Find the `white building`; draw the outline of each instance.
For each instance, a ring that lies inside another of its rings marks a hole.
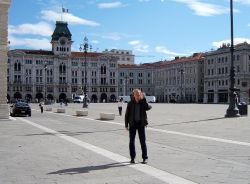
[[[134,57],[135,57],[132,52],[131,50],[114,49],[109,50],[111,51],[107,50],[103,51],[103,53],[107,53],[118,58],[118,64],[134,64]]]
[[[208,52],[205,54],[204,71],[204,103],[228,103],[229,101],[230,74],[231,60],[230,45],[225,45],[225,43],[222,47],[214,51]],[[235,45],[234,55],[235,77],[235,83],[236,87],[239,91],[237,92],[239,97],[239,101],[249,102],[250,84],[250,46],[247,42],[241,44]]]
[[[155,89],[152,64],[148,64],[134,65],[136,64],[131,65],[127,64],[128,65],[123,64],[119,65],[118,88],[118,92],[119,96],[129,96],[133,90],[134,89],[138,88],[142,90],[146,95],[154,95],[154,87]]]
[[[204,59],[202,53],[196,53],[189,57],[177,57],[173,60],[169,61],[162,61],[154,64],[155,66],[154,72],[155,94],[159,102],[203,102],[203,61]]]
[[[85,83],[87,87],[87,94],[92,102],[115,101],[118,95],[117,89],[118,85],[117,77],[118,75],[118,59],[110,54],[102,53],[97,53],[87,52],[87,55],[83,52],[72,52],[71,49],[72,42],[71,35],[66,22],[58,21],[51,40],[52,47],[52,51],[36,50],[28,50],[18,49],[9,51],[8,56],[8,74],[7,78],[8,82],[8,98],[11,102],[21,98],[31,101],[40,101],[45,99],[57,101],[71,99],[73,95],[79,94],[83,94]],[[87,81],[85,81],[85,58],[86,60]]]

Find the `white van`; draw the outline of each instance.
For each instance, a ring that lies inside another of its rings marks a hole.
[[[122,98],[123,100],[123,102],[130,102],[131,99],[130,96],[119,96],[119,100],[120,99]]]
[[[84,97],[84,95],[77,95],[79,96],[75,96],[73,100],[74,103],[83,103]]]
[[[155,103],[156,101],[156,97],[154,96],[146,96],[146,99],[148,103]]]

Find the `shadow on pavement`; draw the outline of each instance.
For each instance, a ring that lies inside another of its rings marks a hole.
[[[164,126],[169,125],[173,125],[184,124],[195,123],[200,122],[213,121],[221,119],[227,119],[224,117],[219,117],[217,118],[210,118],[202,120],[187,121],[183,122],[171,123],[162,124],[151,126],[152,127]]]
[[[112,132],[124,130],[125,129],[114,129],[110,130],[96,131],[85,131],[79,132],[63,131],[58,131],[59,134],[64,134],[68,136],[75,136],[83,134],[99,133],[104,132]],[[57,133],[56,133],[42,132],[44,133],[37,134],[33,134],[19,135],[22,136],[33,136],[48,135],[57,135]]]
[[[65,174],[69,175],[85,173],[89,173],[90,171],[101,170],[112,168],[118,167],[122,167],[126,166],[130,164],[129,162],[118,162],[120,163],[116,162],[118,163],[104,164],[106,165],[90,166],[74,168],[64,169],[53,172],[47,173],[48,174],[52,174],[67,175]]]

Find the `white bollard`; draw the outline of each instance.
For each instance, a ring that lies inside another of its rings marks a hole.
[[[58,108],[56,112],[59,113],[65,113],[65,109],[63,108]]]
[[[100,119],[103,120],[114,120],[115,118],[115,114],[113,113],[102,113],[104,112],[100,113]]]
[[[88,116],[88,111],[86,110],[77,110],[76,112],[76,116]]]
[[[46,105],[45,110],[46,111],[52,111],[52,107],[47,107]]]

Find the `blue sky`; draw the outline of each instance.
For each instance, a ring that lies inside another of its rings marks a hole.
[[[195,52],[203,52],[218,48],[223,43],[230,43],[230,0],[27,0],[23,1],[19,0],[13,0],[9,12],[9,33],[10,49],[40,49],[51,50],[50,40],[54,29],[56,20],[63,20],[68,22],[70,30],[72,34],[73,43],[72,50],[79,51],[80,44],[83,43],[84,36],[87,36],[92,47],[92,51],[100,52],[106,49],[125,49],[132,50],[135,56],[135,63],[145,63],[171,59],[177,56],[188,56]],[[250,44],[250,0],[234,0],[234,28],[235,44],[246,41]],[[66,9],[68,9],[68,13],[62,13],[62,6]]]

